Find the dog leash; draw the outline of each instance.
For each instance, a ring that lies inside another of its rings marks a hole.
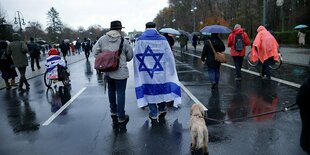
[[[207,120],[213,121],[221,123],[224,123],[230,121],[228,122],[233,122],[242,120],[249,119],[262,116],[276,113],[280,112],[284,112],[291,111],[299,109],[299,107],[294,107],[298,104],[296,103],[293,104],[278,110],[266,112],[250,116],[243,117],[230,119],[220,120],[212,118],[204,118]]]

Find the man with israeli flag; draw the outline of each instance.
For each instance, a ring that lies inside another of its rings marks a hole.
[[[142,107],[149,106],[150,111],[149,113],[149,117],[152,121],[155,120],[163,120],[166,114],[166,110],[167,102],[173,102],[173,104],[176,108],[181,102],[181,89],[176,70],[175,62],[174,57],[168,42],[165,37],[160,34],[155,28],[156,24],[152,22],[148,22],[146,25],[146,29],[144,33],[138,38],[134,51],[134,72],[136,88],[135,88],[138,107],[140,108]]]

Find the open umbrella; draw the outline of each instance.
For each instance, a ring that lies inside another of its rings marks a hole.
[[[190,37],[190,33],[180,29],[177,30],[181,33],[180,34],[186,35],[184,36]]]
[[[191,35],[195,35],[200,36],[202,34],[199,32],[192,32]]]
[[[309,27],[306,25],[300,24],[302,25],[298,25],[293,28],[295,29],[301,29]]]
[[[176,35],[180,35],[180,32],[172,28],[163,28],[158,31],[162,33],[167,33]]]
[[[211,25],[209,26],[205,26],[202,30],[201,28],[200,32],[205,33],[230,33],[231,31],[230,29],[224,26],[220,25]]]

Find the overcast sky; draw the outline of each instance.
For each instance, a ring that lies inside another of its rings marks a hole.
[[[2,10],[5,11],[7,21],[13,24],[16,11],[20,11],[21,12],[26,23],[29,21],[38,21],[45,29],[47,22],[47,13],[53,6],[58,12],[62,22],[72,28],[76,30],[78,26],[83,26],[86,30],[90,25],[98,24],[105,28],[109,28],[111,21],[116,20],[120,20],[125,28],[124,31],[129,32],[135,29],[142,32],[145,28],[145,23],[154,19],[161,9],[168,6],[168,0],[0,0],[0,5]]]

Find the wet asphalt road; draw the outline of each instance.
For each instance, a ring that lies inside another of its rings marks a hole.
[[[127,83],[126,100],[126,113],[130,115],[130,120],[126,127],[122,126],[117,130],[113,130],[110,116],[108,99],[104,91],[102,79],[98,77],[93,69],[93,58],[89,62],[83,60],[70,65],[72,87],[68,88],[57,82],[58,88],[48,89],[44,86],[43,76],[38,76],[29,80],[31,87],[28,93],[18,94],[16,89],[8,91],[4,89],[0,90],[0,155],[48,155],[123,154],[177,154],[190,154],[190,139],[189,128],[190,108],[193,103],[191,96],[182,91],[182,104],[178,109],[170,108],[166,117],[166,121],[156,125],[152,125],[147,118],[148,109],[138,109],[135,100],[132,62],[128,63],[131,73]],[[211,91],[206,69],[197,58],[192,56],[195,52],[189,51],[191,55],[175,53],[179,78],[185,87],[203,104],[208,108],[208,117],[219,120],[232,119],[255,115],[283,108],[284,103],[290,104],[294,103],[297,91],[295,87],[274,81],[267,82],[262,80],[257,76],[244,72],[242,81],[237,83],[234,79],[234,70],[224,65],[221,68],[221,78],[218,91]],[[254,154],[261,155],[272,155],[276,154],[287,155],[304,155],[299,145],[299,137],[301,124],[298,110],[267,115],[250,119],[242,119],[234,122],[228,121],[222,123],[214,121],[207,121],[209,132],[209,154],[226,155],[250,155]],[[272,72],[272,76],[300,84],[310,72],[306,67],[288,65],[284,64],[278,71]],[[43,125],[64,103],[72,103],[48,125]],[[250,68],[252,72],[258,68]],[[243,68],[248,69],[246,63]],[[77,92],[82,94],[76,96]],[[195,54],[200,56],[199,52]]]

